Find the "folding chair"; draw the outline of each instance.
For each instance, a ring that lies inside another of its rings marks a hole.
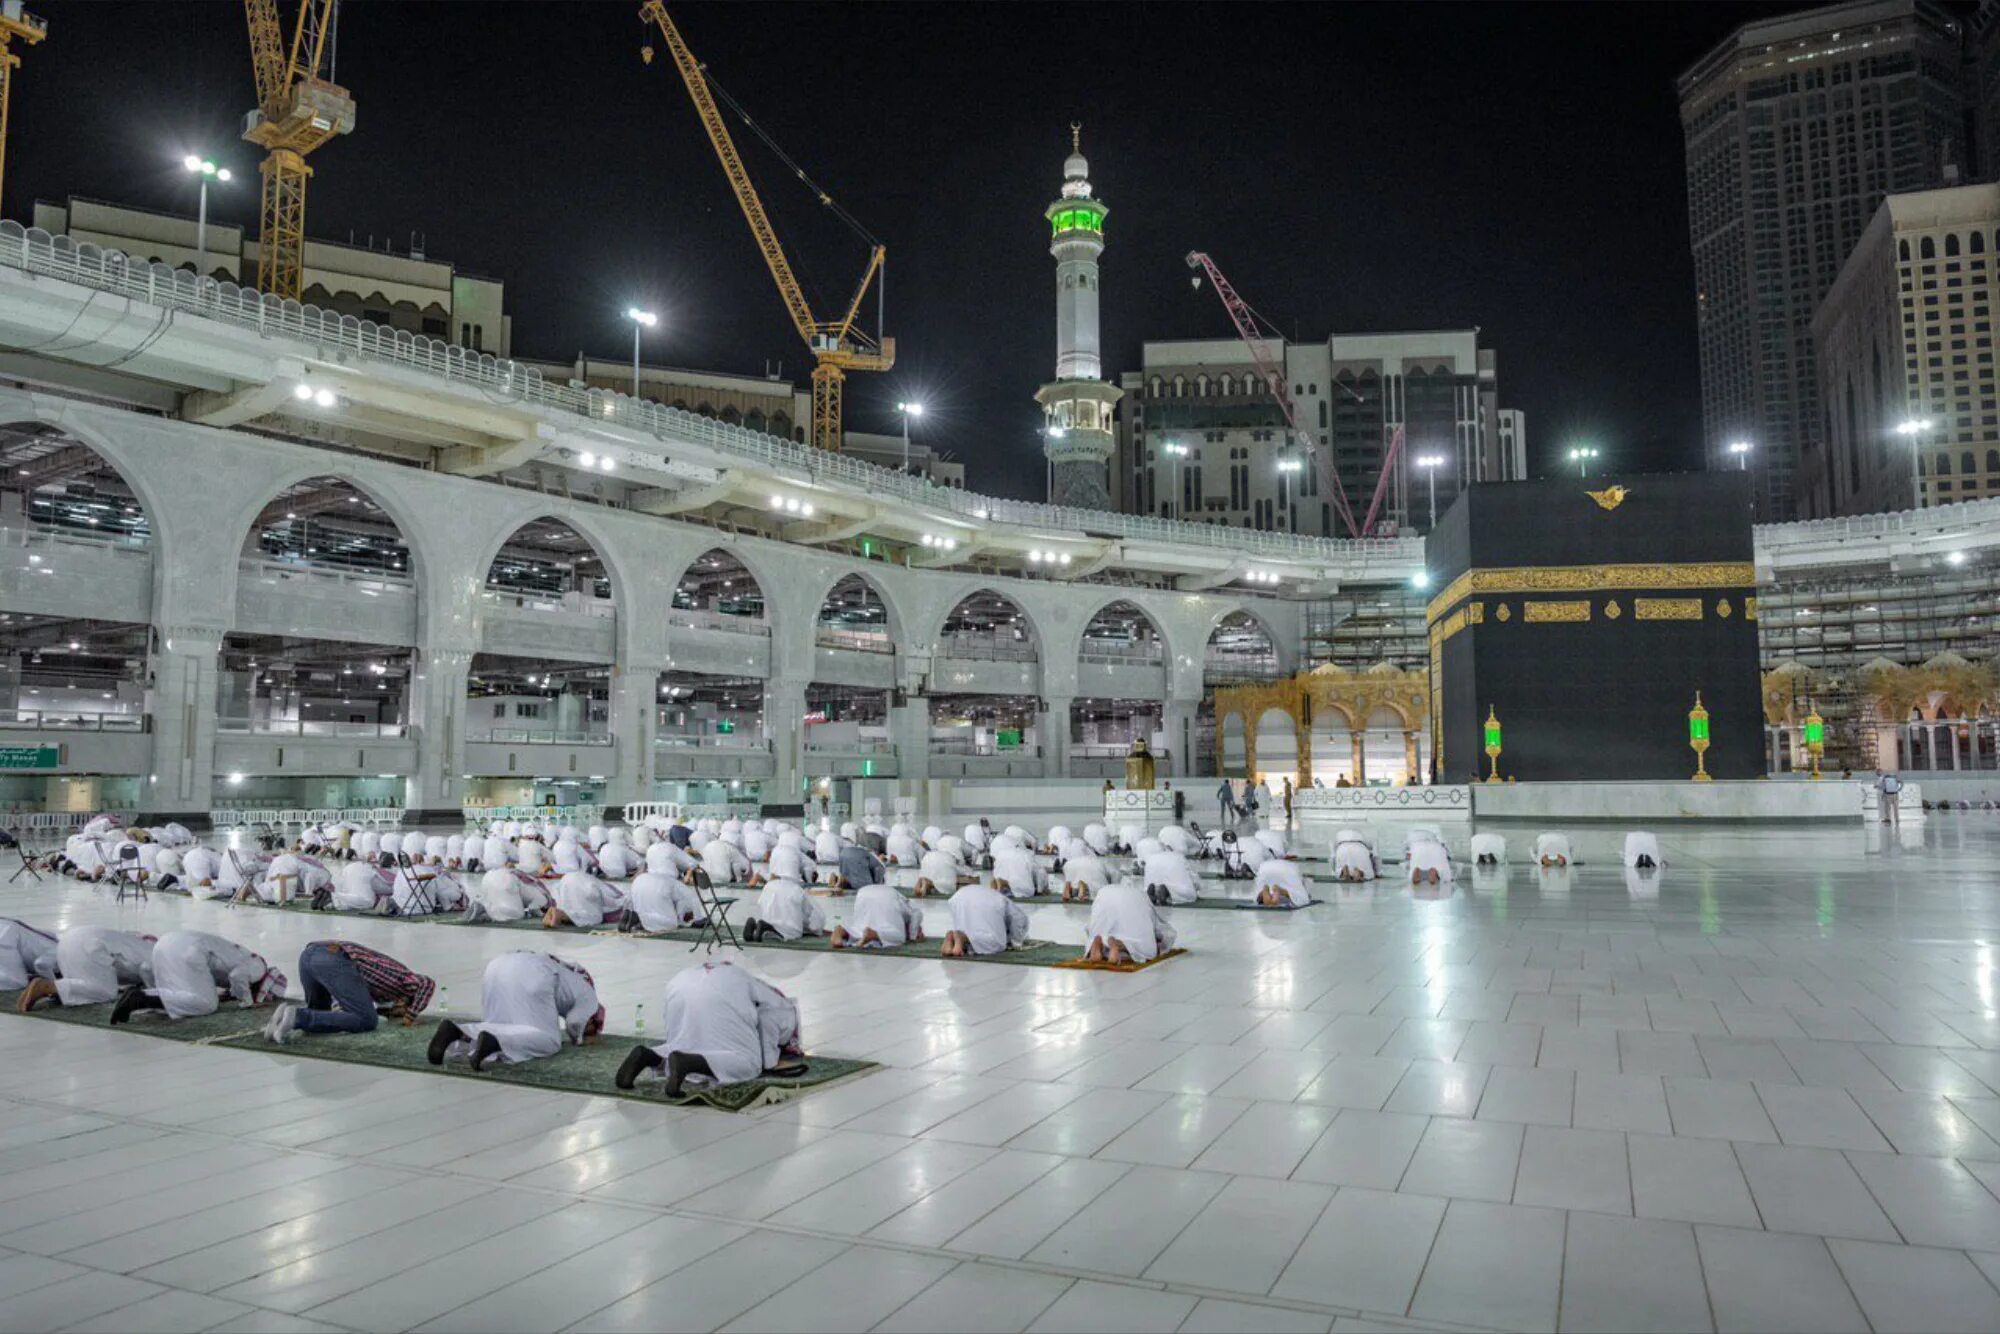
[[[727,912],[737,901],[736,897],[720,896],[706,870],[698,866],[693,871],[693,886],[704,910],[705,919],[700,928],[700,935],[689,951],[704,947],[711,952],[718,946],[725,945],[741,949],[741,943],[732,924],[727,921]]]
[[[38,883],[42,878],[36,864],[44,854],[30,849],[24,837],[25,830],[16,830],[12,835],[13,844],[20,858],[20,865],[9,879],[9,884],[18,879],[25,873]]]
[[[142,902],[148,901],[143,869],[139,861],[137,847],[129,845],[121,848],[119,865],[114,869],[115,893],[115,902],[122,903],[130,896]]]
[[[1201,860],[1208,859],[1216,855],[1209,847],[1207,835],[1198,822],[1191,819],[1187,822],[1186,827],[1196,846],[1196,850],[1192,855],[1191,860]]]
[[[439,910],[430,886],[438,874],[429,868],[416,866],[408,853],[399,850],[396,855],[399,868],[406,877],[411,889],[411,905],[407,915],[432,915]]]

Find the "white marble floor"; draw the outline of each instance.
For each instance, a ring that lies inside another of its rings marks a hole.
[[[1521,865],[1432,901],[1385,883],[1292,915],[1180,911],[1187,957],[1133,976],[751,950],[752,965],[803,1000],[810,1046],[884,1062],[878,1074],[758,1115],[687,1112],[170,1043],[0,1015],[0,1330],[1323,1330],[1360,1328],[2000,1329],[2000,814],[1965,812],[1885,840],[1861,831],[1664,833],[1668,869],[1635,888],[1609,855],[1553,875]],[[0,911],[46,926],[199,924],[288,960],[315,935],[347,933],[440,975],[460,1009],[473,1005],[484,958],[523,942],[518,934],[238,909],[165,897],[120,909],[101,891],[54,881],[0,888]],[[671,943],[568,937],[549,943],[592,969],[619,1029],[691,955]],[[1079,941],[1084,909],[1035,909],[1036,935]]]

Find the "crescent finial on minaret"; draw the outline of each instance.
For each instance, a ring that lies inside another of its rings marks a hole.
[[[1071,126],[1072,136],[1072,149],[1073,153],[1080,152],[1080,134],[1081,122],[1072,122]]]

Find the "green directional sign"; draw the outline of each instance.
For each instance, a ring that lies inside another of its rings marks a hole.
[[[54,746],[0,746],[0,770],[20,770],[57,767],[59,761],[59,748]]]

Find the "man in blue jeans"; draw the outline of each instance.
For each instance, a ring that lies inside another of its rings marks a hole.
[[[325,940],[308,944],[300,958],[299,971],[305,999],[304,1006],[281,1006],[265,1030],[265,1036],[274,1043],[286,1043],[294,1033],[363,1033],[375,1030],[382,1013],[409,1026],[428,1006],[436,991],[435,980],[417,973],[388,956],[349,941]]]

